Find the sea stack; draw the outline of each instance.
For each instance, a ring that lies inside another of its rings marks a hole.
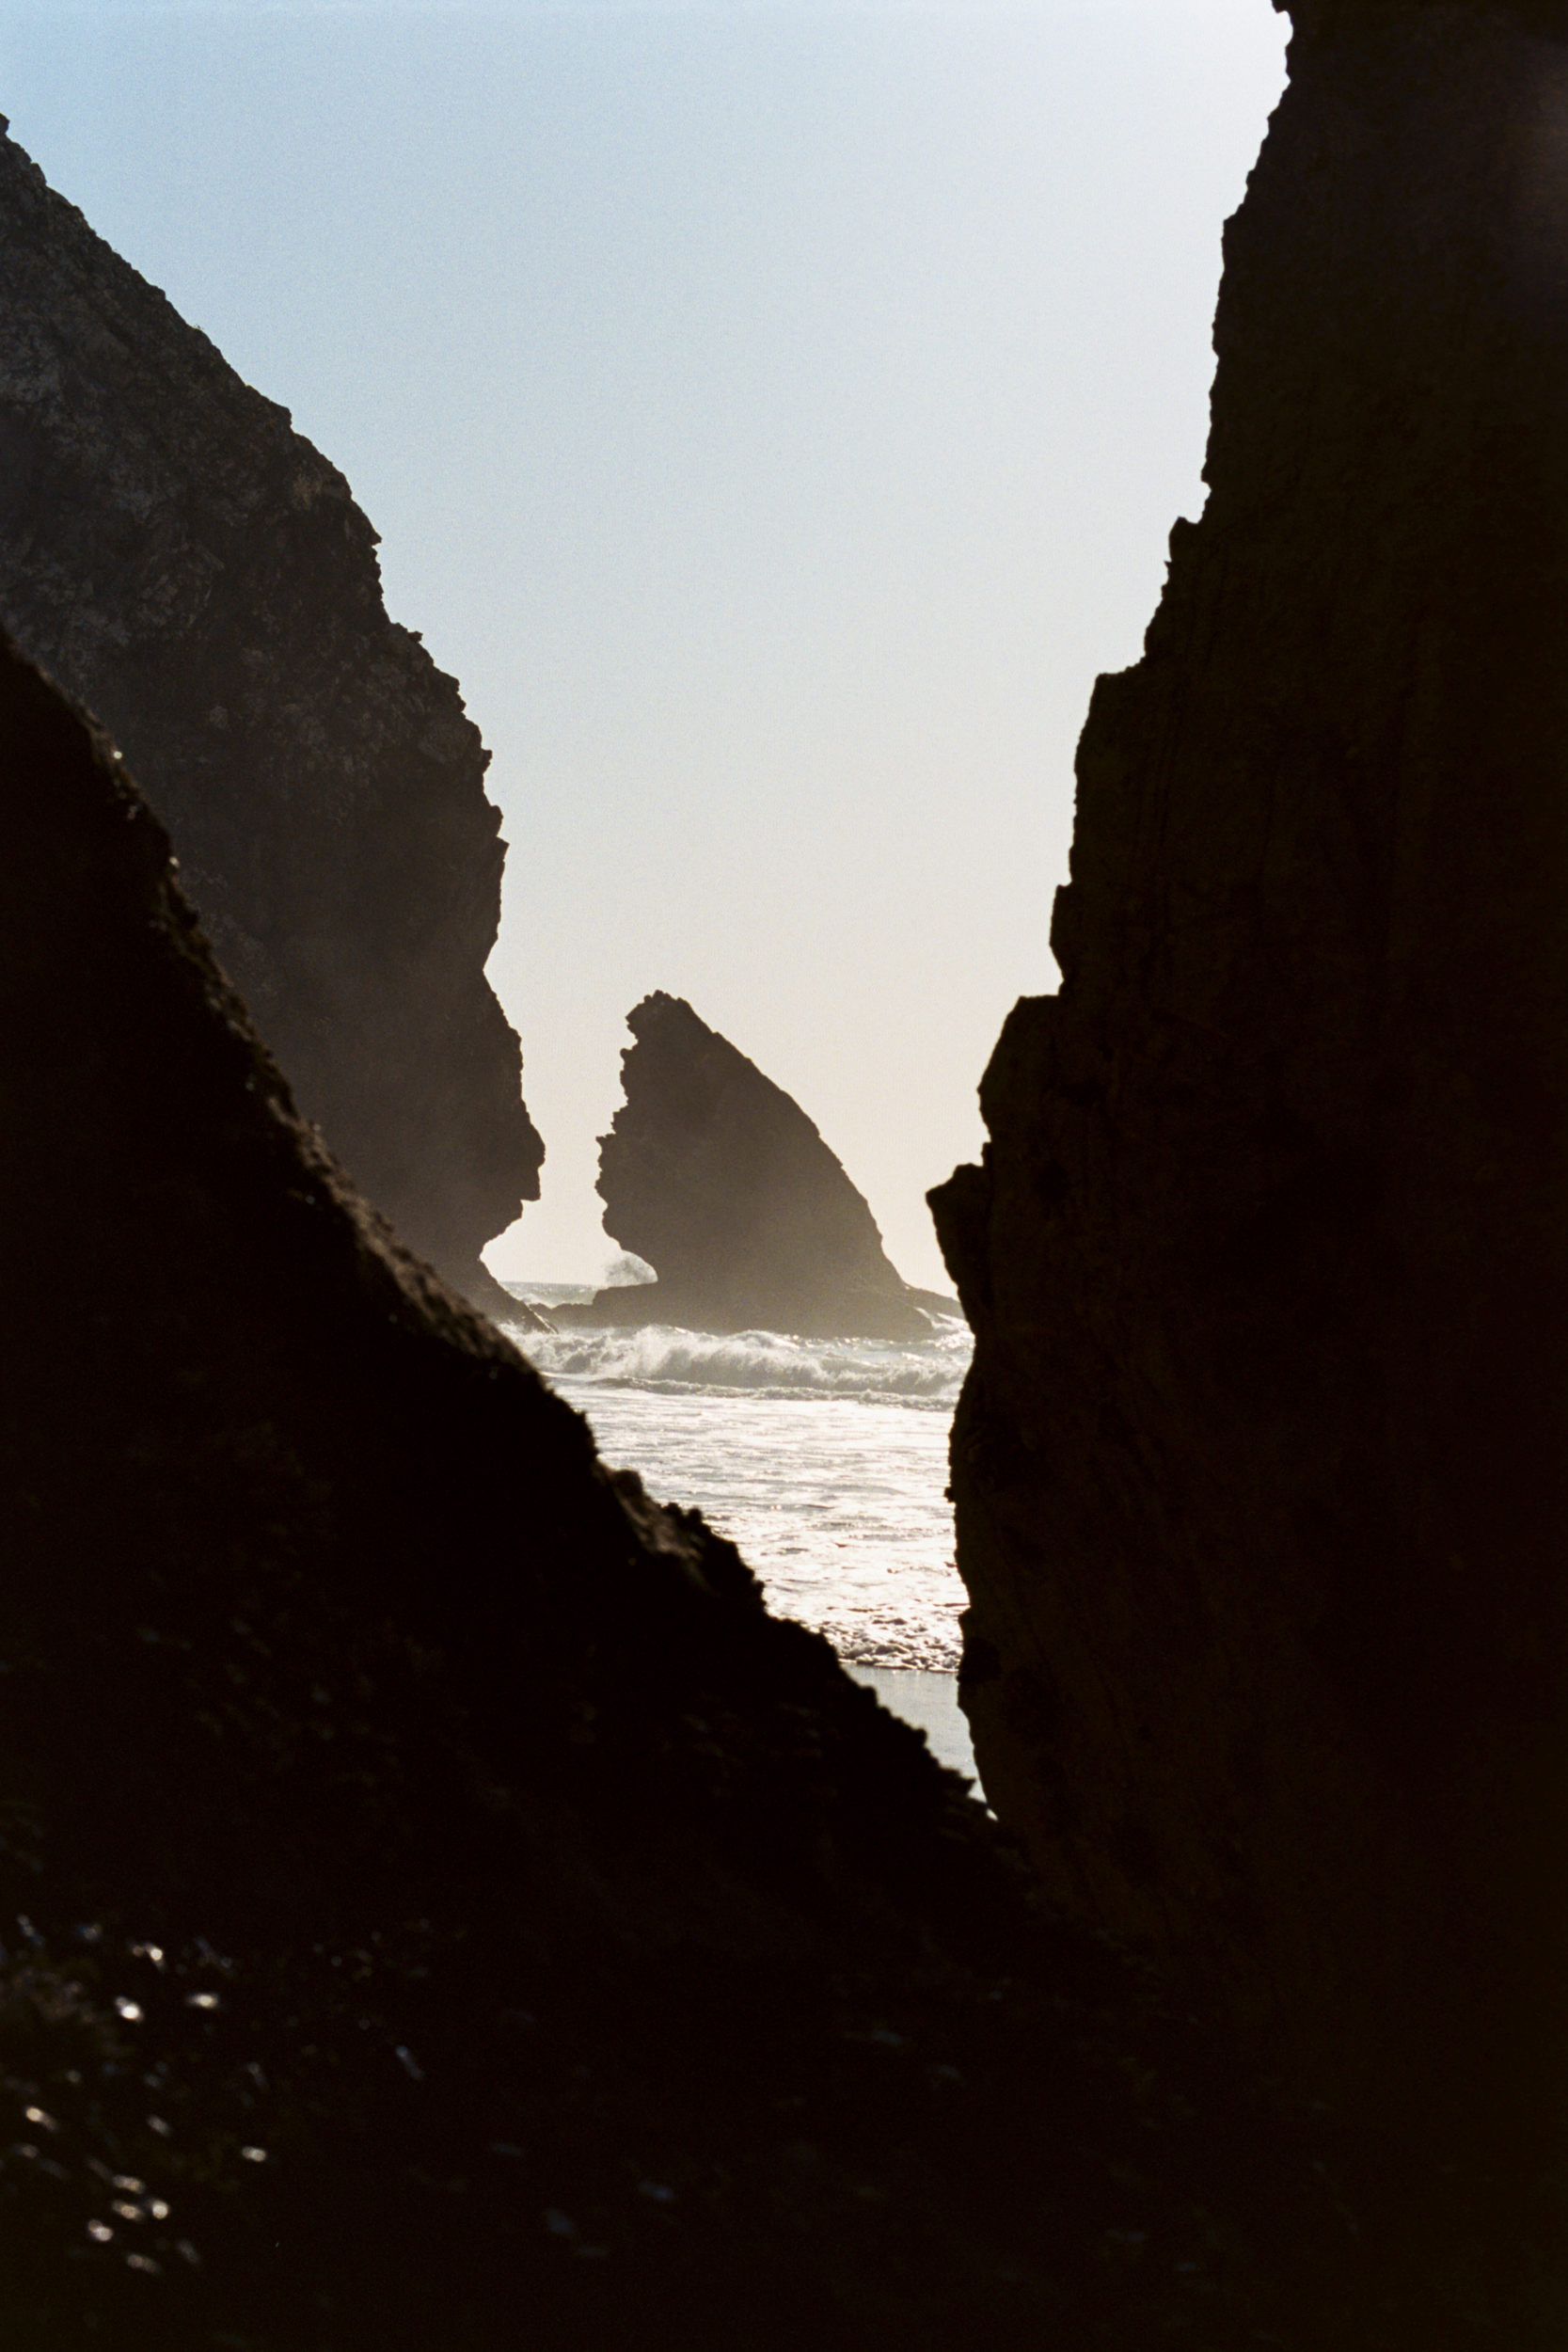
[[[986,2345],[1327,2343],[1359,2352],[1460,2343],[1431,2308],[1432,2264],[1390,2267],[1368,2201],[1160,2016],[1143,1978],[1101,1946],[1048,1927],[985,1814],[809,1631],[771,1618],[735,1549],[596,1461],[588,1427],[497,1332],[402,1249],[304,1123],[176,886],[165,836],[113,752],[0,643],[7,856],[0,864],[0,1106],[11,1144],[0,1239],[7,1341],[0,1369],[0,2255],[15,2344],[271,2352],[562,2352],[644,2344],[715,2352]]]
[[[987,1154],[933,1196],[941,1238],[977,1338],[953,1444],[960,1566],[972,1594],[961,1686],[990,1800],[1026,1841],[1063,1911],[1144,1942],[1287,2080],[1448,2148],[1560,2149],[1568,2118],[1568,6],[1326,5],[1296,8],[1288,87],[1225,246],[1205,514],[1174,529],[1168,583],[1137,667],[1098,684],[1081,745],[1071,879],[1054,909],[1061,993],[1014,1009],[983,1082]]]
[[[869,1207],[804,1111],[736,1048],[703,1022],[685,1000],[656,991],[626,1016],[636,1042],[622,1057],[625,1101],[600,1144],[599,1190],[610,1237],[657,1270],[657,1283],[603,1289],[590,1306],[552,1311],[558,1320],[603,1324],[665,1323],[713,1332],[763,1328],[812,1337],[929,1338],[930,1311],[957,1304],[910,1288],[891,1264]]]
[[[337,470],[62,199],[16,144],[0,135],[0,619],[25,651],[110,728],[168,830],[209,937],[288,1074],[300,1106],[414,1249],[479,1305],[526,1319],[480,1263],[480,1249],[536,1197],[543,1148],[521,1101],[519,1043],[483,974],[498,926],[504,846],[483,782],[489,756],[451,679],[384,609],[372,530]]]

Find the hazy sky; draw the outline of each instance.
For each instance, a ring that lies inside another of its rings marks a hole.
[[[1264,0],[1037,0],[1034,6],[712,5],[400,5],[397,0],[0,0],[0,110],[51,181],[342,469],[380,533],[388,605],[456,676],[495,755],[489,780],[512,847],[493,980],[524,1041],[526,1096],[547,1148],[544,1199],[488,1257],[502,1276],[591,1279],[610,1249],[597,1228],[594,1140],[617,1104],[624,1012],[654,987],[682,994],[804,1105],[870,1200],[896,1264],[915,1282],[943,1281],[922,1193],[980,1144],[974,1087],[1011,1000],[1055,984],[1046,924],[1070,833],[1072,753],[1094,675],[1136,659],[1176,515],[1197,513],[1219,243],[1282,81],[1285,24]]]

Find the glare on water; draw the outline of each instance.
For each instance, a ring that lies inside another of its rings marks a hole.
[[[772,1609],[825,1632],[847,1661],[864,1665],[954,1672],[964,1592],[955,1570],[952,1511],[944,1498],[951,1413],[969,1354],[969,1333],[957,1324],[927,1343],[809,1342],[766,1332],[713,1337],[656,1327],[631,1332],[585,1331],[520,1341],[537,1365],[589,1419],[605,1459],[638,1470],[654,1497],[697,1506],[762,1576]]]

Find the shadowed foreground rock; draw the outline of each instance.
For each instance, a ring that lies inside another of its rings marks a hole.
[[[384,610],[372,530],[339,472],[56,194],[20,148],[0,135],[0,617],[20,644],[110,727],[175,841],[186,891],[310,1119],[406,1240],[479,1305],[522,1318],[480,1263],[480,1249],[537,1196],[543,1148],[521,1102],[519,1044],[483,975],[498,929],[504,847],[483,781],[489,757],[451,680]]]
[[[1568,8],[1325,7],[1297,21],[1288,88],[1226,246],[1205,516],[1174,531],[1169,582],[1137,668],[1099,683],[1082,743],[1071,882],[1055,903],[1061,993],[1014,1009],[983,1083],[987,1157],[933,1196],[941,1236],[978,1340],[953,1443],[960,1566],[972,1594],[962,1686],[987,1789],[1071,1915],[1139,1938],[1226,2008],[1250,2048],[1298,2084],[1362,2104],[1451,2151],[1517,2160],[1568,2142]]]
[[[681,1000],[656,991],[626,1016],[636,1042],[622,1057],[626,1100],[600,1143],[599,1190],[610,1237],[657,1269],[658,1282],[605,1289],[587,1306],[550,1309],[552,1322],[595,1324],[661,1322],[717,1333],[756,1327],[816,1337],[929,1338],[933,1325],[924,1309],[957,1311],[955,1302],[911,1289],[889,1262],[870,1209],[816,1128],[795,1102]]]
[[[0,2240],[8,2340],[37,2352],[94,2341],[136,2352],[557,2352],[635,2344],[703,2352],[987,2345],[1420,2346],[1482,2341],[1454,2316],[1523,2275],[1466,2188],[1270,2115],[1114,1953],[1044,1924],[981,1811],[809,1632],[770,1620],[734,1549],[596,1464],[586,1426],[499,1337],[396,1248],[301,1122],[171,882],[164,835],[120,769],[37,676],[0,652],[0,952],[6,1349],[0,1376]]]

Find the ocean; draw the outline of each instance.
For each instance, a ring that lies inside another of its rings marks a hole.
[[[771,1609],[825,1633],[850,1672],[875,1688],[886,1706],[921,1728],[942,1761],[973,1776],[973,1756],[955,1691],[964,1592],[954,1565],[953,1512],[944,1496],[950,1421],[973,1345],[968,1328],[957,1315],[919,1343],[808,1340],[761,1330],[719,1336],[662,1327],[511,1334],[532,1363],[588,1418],[604,1459],[637,1470],[654,1498],[698,1506],[762,1577]],[[592,1294],[563,1285],[508,1284],[543,1307]]]

